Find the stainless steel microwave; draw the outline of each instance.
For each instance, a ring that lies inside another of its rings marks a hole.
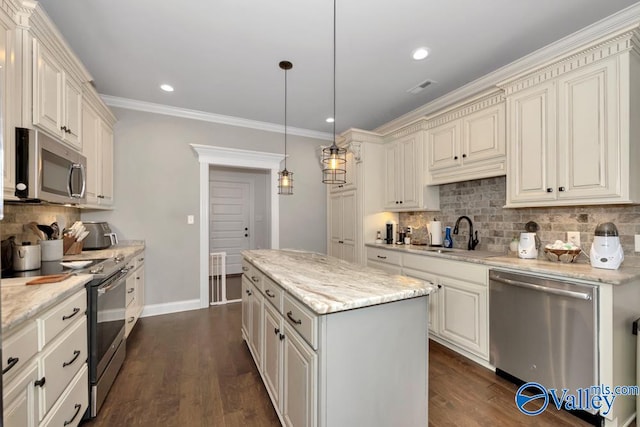
[[[20,199],[32,201],[40,200],[56,203],[62,203],[77,204],[86,202],[85,190],[86,186],[86,158],[77,152],[40,131],[23,128],[16,128],[16,161],[15,165],[16,179],[15,195]]]

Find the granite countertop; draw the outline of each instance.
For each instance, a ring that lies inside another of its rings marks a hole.
[[[587,263],[568,263],[554,262],[542,259],[521,259],[514,255],[483,251],[472,251],[458,250],[440,253],[427,250],[429,248],[422,246],[412,246],[369,243],[365,246],[417,254],[422,255],[482,264],[492,267],[496,267],[525,272],[529,272],[566,278],[606,284],[617,285],[640,279],[640,267],[624,266],[616,270],[611,270],[595,268]]]
[[[2,303],[2,333],[4,337],[17,328],[24,322],[32,318],[82,289],[94,277],[89,274],[79,274],[60,282],[38,285],[25,285],[26,282],[37,277],[31,277],[3,279],[0,288]]]
[[[2,279],[0,284],[2,309],[2,334],[6,335],[17,328],[25,321],[30,319],[80,290],[94,277],[90,274],[78,274],[61,282],[39,285],[24,285],[28,281],[34,279],[38,276],[20,278]],[[67,255],[63,257],[63,261],[111,258],[119,255],[124,256],[127,261],[145,249],[144,241],[125,241],[107,249],[90,251],[84,251],[80,254],[74,255]]]
[[[243,256],[265,274],[317,314],[325,314],[428,295],[436,288],[427,282],[407,277],[389,274],[380,270],[346,262],[339,259],[318,253],[289,250],[263,250],[242,251]]]

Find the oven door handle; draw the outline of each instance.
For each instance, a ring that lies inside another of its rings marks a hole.
[[[498,277],[492,277],[490,280],[500,282],[506,284],[539,291],[561,296],[579,299],[588,301],[592,300],[592,296],[588,293],[578,292],[560,289],[552,288],[544,286],[520,281]]]
[[[124,283],[121,280],[117,280],[106,286],[100,287],[97,291],[100,296],[109,292],[114,288]]]

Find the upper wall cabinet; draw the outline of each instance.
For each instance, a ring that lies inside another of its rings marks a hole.
[[[429,119],[427,135],[428,184],[440,184],[502,175],[506,174],[505,113],[504,99],[501,91],[494,91],[470,103],[455,107],[448,112]]]
[[[640,102],[640,63],[636,33],[631,31],[588,46],[580,53],[505,83],[509,148],[507,190],[507,207],[640,203],[640,148],[637,143],[640,129],[637,118]]]
[[[69,75],[56,60],[54,56],[39,41],[33,40],[33,124],[45,130],[77,149],[81,150],[81,141],[80,136],[82,117],[81,119],[82,93],[80,84]]]
[[[20,88],[20,76],[18,71],[16,42],[17,36],[17,26],[12,16],[11,7],[18,8],[18,5],[11,5],[7,3],[0,11],[0,89],[3,96],[0,99],[0,117],[3,145],[3,186],[4,200],[15,199],[15,127],[19,126],[21,117]]]
[[[384,209],[390,211],[439,210],[439,189],[435,187],[425,187],[425,132],[422,128],[425,121],[420,121],[408,127],[390,135],[390,139],[385,145],[385,188]]]

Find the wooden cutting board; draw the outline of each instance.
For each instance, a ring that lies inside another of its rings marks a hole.
[[[54,283],[59,282],[65,280],[73,275],[73,273],[68,273],[64,274],[59,274],[55,275],[43,276],[33,280],[26,282],[26,285],[38,285],[43,284]]]

